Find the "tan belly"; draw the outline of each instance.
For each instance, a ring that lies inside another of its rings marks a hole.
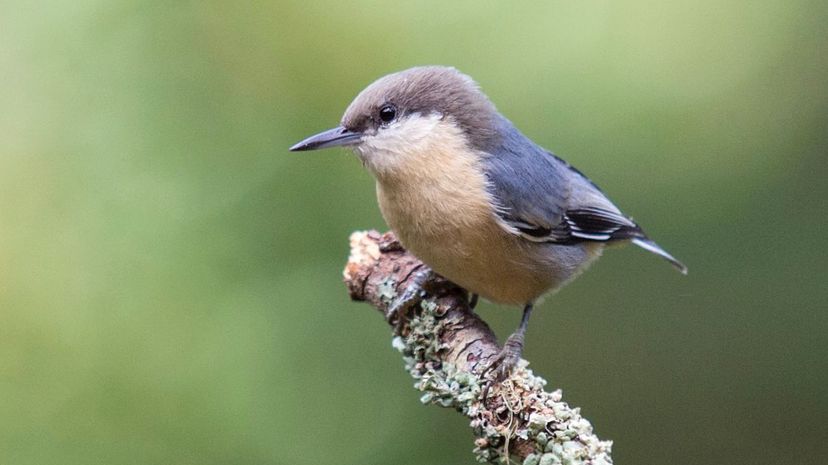
[[[547,251],[553,250],[544,244],[536,244],[509,233],[498,224],[489,205],[470,198],[437,200],[410,192],[402,194],[396,186],[389,188],[378,183],[378,198],[383,215],[404,246],[438,273],[468,290],[494,302],[521,305],[533,301],[546,292],[555,288],[570,278],[573,270],[561,268]]]
[[[431,266],[433,270],[468,290],[494,302],[507,304],[522,305],[533,301],[556,285],[556,278],[540,269],[527,265],[525,258],[516,256],[521,254],[507,253],[515,247],[502,238],[492,237],[487,241],[482,241],[459,234],[447,234],[431,241],[422,241],[422,238],[407,237],[401,240],[405,244],[407,240],[412,243],[411,251],[418,257]]]

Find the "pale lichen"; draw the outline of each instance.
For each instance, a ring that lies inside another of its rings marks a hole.
[[[397,284],[395,280],[391,278],[386,278],[379,284],[377,288],[380,300],[386,305],[391,303],[397,298],[396,285]]]
[[[546,381],[531,372],[526,361],[521,361],[513,374],[495,393],[503,399],[492,412],[480,400],[484,382],[474,373],[460,369],[455,365],[444,361],[444,355],[449,348],[440,338],[446,327],[458,323],[440,313],[440,307],[430,298],[420,302],[420,311],[412,312],[404,335],[395,337],[391,345],[402,353],[406,369],[415,380],[414,387],[423,393],[420,400],[426,404],[434,404],[455,409],[469,417],[476,438],[474,452],[478,461],[507,464],[515,441],[520,440],[531,446],[531,452],[525,454],[523,465],[576,465],[580,464],[611,465],[611,442],[599,440],[593,433],[591,424],[580,415],[580,411],[561,401],[561,391],[544,392]],[[381,298],[394,299],[393,282],[387,280],[380,285]]]

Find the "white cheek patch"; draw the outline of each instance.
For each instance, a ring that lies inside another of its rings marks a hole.
[[[379,129],[375,135],[364,137],[361,144],[360,151],[369,158],[402,156],[427,150],[428,142],[428,137],[437,127],[443,119],[442,114],[436,114],[424,116],[418,113],[414,113],[398,120],[385,127]]]

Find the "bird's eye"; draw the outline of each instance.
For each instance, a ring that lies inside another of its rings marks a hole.
[[[397,114],[397,110],[395,106],[391,104],[386,104],[380,108],[379,112],[379,116],[381,120],[385,123],[389,123],[389,122],[393,121]]]

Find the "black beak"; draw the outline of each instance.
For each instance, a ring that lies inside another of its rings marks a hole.
[[[323,132],[307,138],[289,148],[290,151],[307,151],[339,146],[353,145],[359,142],[362,134],[351,131],[343,127],[338,127]]]

